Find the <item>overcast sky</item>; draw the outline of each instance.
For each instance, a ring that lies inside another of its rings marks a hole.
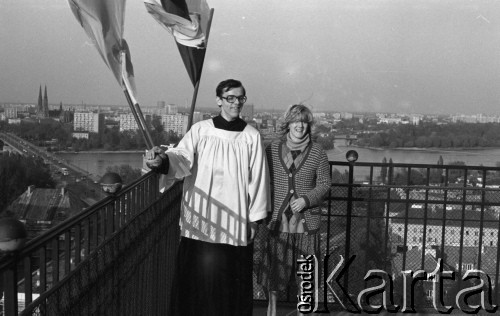
[[[198,99],[198,106],[215,106],[215,85],[228,77],[242,80],[247,90],[248,102],[259,108],[284,109],[292,103],[304,102],[316,110],[343,111],[428,113],[480,113],[500,115],[500,0],[206,0],[215,9]],[[49,103],[127,105],[121,89],[74,17],[66,0],[0,0],[0,102],[37,103],[39,85],[47,86]],[[130,47],[136,78],[139,102],[143,106],[153,106],[160,100],[181,106],[190,103],[193,89],[172,37],[147,13],[142,0],[128,0],[124,36]]]

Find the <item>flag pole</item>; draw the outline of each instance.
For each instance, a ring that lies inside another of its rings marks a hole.
[[[128,79],[128,74],[126,68],[126,52],[122,50],[121,55],[121,66],[122,70],[121,75],[124,88],[124,93],[132,113],[135,119],[146,145],[148,149],[151,149],[154,145],[145,120],[142,112],[138,103],[133,96],[130,82]]]
[[[188,123],[187,130],[189,131],[193,123],[193,119],[194,111],[196,103],[199,87],[201,79],[201,75],[203,67],[204,59],[202,65],[200,69],[200,74],[198,80],[195,85],[193,93],[190,111],[188,119]],[[209,18],[207,22],[207,25],[205,49],[208,49],[208,40],[211,27],[211,25],[214,13],[214,8],[211,8]]]
[[[137,104],[134,105],[134,104],[127,89],[124,89],[124,93],[132,113],[134,117],[146,145],[148,149],[151,149],[154,145],[151,137],[147,128],[145,124],[143,125],[141,122],[141,117],[140,117],[135,108],[135,105],[138,106],[136,107],[140,106]],[[144,119],[142,116],[142,121],[144,121]],[[142,111],[141,113],[140,115],[142,115]]]

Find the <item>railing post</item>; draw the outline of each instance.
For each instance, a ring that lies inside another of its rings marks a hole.
[[[2,273],[0,273],[0,284],[3,288],[0,289],[3,291],[4,305],[4,310],[2,315],[9,316],[13,316],[18,315],[18,299],[17,295],[18,291],[17,286],[17,269],[15,264],[18,260],[12,260],[12,264]]]
[[[354,165],[358,158],[358,153],[353,150],[349,150],[346,154],[346,158],[349,163],[349,168],[348,191],[347,202],[346,223],[346,227],[345,260],[350,260],[350,248],[351,236],[352,214],[352,201],[353,197],[354,171]],[[349,271],[348,270],[344,277],[344,286],[346,293],[349,293],[348,286]]]

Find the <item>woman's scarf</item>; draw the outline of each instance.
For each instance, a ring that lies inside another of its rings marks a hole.
[[[292,151],[296,151],[297,150],[302,151],[306,148],[310,141],[310,136],[311,135],[307,134],[301,139],[292,139],[292,138],[289,132],[286,137],[286,144],[288,148]]]
[[[290,133],[288,133],[286,137],[286,147],[290,150],[283,150],[283,158],[286,165],[292,173],[300,163],[304,155],[300,154],[306,149],[310,142],[310,134],[305,135],[302,139],[297,140],[291,138]],[[282,215],[280,231],[288,233],[305,233],[304,225],[302,221],[303,213],[299,212],[293,213],[289,204],[285,210]],[[297,198],[295,196],[291,196],[290,203]]]

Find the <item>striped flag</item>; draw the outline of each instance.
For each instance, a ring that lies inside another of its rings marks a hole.
[[[129,48],[123,36],[124,26],[124,20],[126,0],[115,0],[111,1],[97,0],[68,0],[69,5],[74,15],[89,37],[92,41],[105,63],[111,71],[122,88],[129,90],[129,92],[135,100],[135,88],[133,67],[131,61]]]
[[[172,34],[177,44],[181,56],[192,83],[194,86],[199,82],[205,56],[208,33],[211,14],[209,6],[205,0],[161,0],[161,4],[156,0],[143,0],[147,10],[157,22],[158,22]]]

